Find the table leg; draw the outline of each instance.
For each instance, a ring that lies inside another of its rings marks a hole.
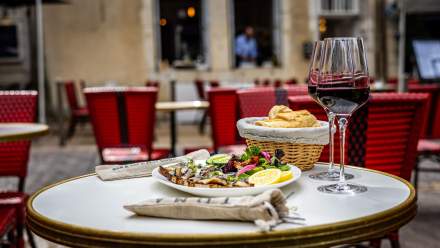
[[[64,129],[64,120],[62,92],[62,86],[63,86],[61,82],[57,82],[56,85],[57,91],[57,95],[58,115],[58,125],[59,145],[64,147],[66,140]]]
[[[177,136],[176,119],[176,115],[175,111],[171,111],[170,114],[170,121],[171,139],[171,154],[172,156],[176,156],[176,150]]]
[[[171,154],[172,156],[176,156],[176,152],[177,136],[176,118],[176,114],[175,111],[171,111],[170,114],[170,119],[171,143]],[[175,89],[175,85],[176,81],[175,80],[171,80],[170,83],[170,95],[171,101],[176,101]]]

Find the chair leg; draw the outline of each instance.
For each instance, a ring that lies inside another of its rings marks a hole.
[[[23,236],[23,228],[24,228],[23,224],[17,224],[16,229],[16,242],[17,248],[24,248],[25,246]],[[21,222],[20,219],[19,222]]]
[[[68,133],[67,137],[70,138],[74,135],[77,123],[77,122],[76,118],[74,118],[72,117],[69,123]]]
[[[392,248],[400,248],[399,236],[397,231],[390,233],[388,236]]]
[[[421,158],[417,157],[415,166],[414,171],[414,187],[417,195],[418,191],[418,187],[419,175],[419,165],[420,159]]]
[[[381,246],[382,239],[380,238],[376,239],[370,240],[370,247],[375,248],[380,248]]]
[[[206,111],[204,111],[202,118],[199,124],[199,132],[200,134],[204,134],[205,132],[205,125],[207,120],[208,114],[208,112]]]
[[[25,227],[28,239],[29,244],[31,248],[35,248],[37,247],[35,243],[35,240],[33,234],[28,227],[27,225],[26,227]]]

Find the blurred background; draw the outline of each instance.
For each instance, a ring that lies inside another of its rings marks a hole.
[[[82,89],[93,86],[153,86],[158,88],[158,102],[207,100],[205,89],[221,86],[240,88],[258,86],[305,85],[314,41],[328,37],[361,36],[366,46],[369,71],[374,88],[378,91],[407,91],[411,85],[436,85],[437,99],[440,99],[440,0],[165,0],[0,0],[0,90],[38,90],[38,122],[50,124],[50,135],[34,140],[29,161],[29,174],[25,191],[31,194],[41,187],[65,178],[92,172],[100,160]],[[184,153],[187,148],[212,147],[214,142],[205,109],[176,111],[177,134],[172,131],[173,116],[166,111],[158,111],[154,131],[154,146],[160,148],[175,146],[177,155]],[[413,222],[401,229],[402,247],[437,247],[440,239],[438,229],[440,186],[440,174],[423,173],[418,187],[419,213]],[[437,101],[437,111],[430,111],[429,123],[430,135],[439,141],[440,105]],[[425,168],[440,168],[438,160],[427,159],[419,161]],[[2,188],[11,187],[15,182],[1,180]],[[39,240],[40,247],[55,247],[50,243]]]
[[[437,27],[440,22],[440,2],[435,0],[406,1],[384,0],[224,0],[127,0],[42,0],[42,30],[44,41],[42,45],[44,66],[42,70],[48,115],[52,117],[57,100],[55,82],[66,80],[83,80],[89,85],[115,82],[125,85],[142,85],[146,79],[161,80],[160,100],[169,99],[168,79],[176,79],[183,84],[198,78],[206,80],[234,81],[252,81],[256,78],[283,79],[295,78],[299,83],[303,83],[306,76],[313,41],[327,37],[342,36],[362,36],[367,47],[370,74],[376,80],[385,81],[399,76],[399,62],[403,68],[401,77],[410,78],[419,78],[414,47],[414,40],[437,40],[440,36],[440,31]],[[0,10],[0,89],[38,89],[38,11],[33,0],[2,0]],[[253,63],[239,63],[237,40],[247,27],[251,28],[257,47]],[[192,98],[183,88],[180,98]],[[399,42],[403,42],[403,49],[399,51]]]

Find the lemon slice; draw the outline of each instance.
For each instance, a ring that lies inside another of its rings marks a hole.
[[[281,177],[281,170],[277,169],[265,169],[267,170],[260,171],[254,174],[248,178],[249,183],[253,184],[256,186],[262,185],[266,185],[278,183]]]
[[[289,180],[293,177],[293,175],[292,171],[282,171],[281,174],[280,180],[278,181],[279,183],[282,182]]]

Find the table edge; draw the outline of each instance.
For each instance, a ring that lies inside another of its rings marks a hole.
[[[27,222],[32,231],[41,236],[56,243],[78,247],[87,247],[91,245],[104,248],[110,244],[123,244],[128,247],[145,246],[157,246],[172,247],[177,246],[188,247],[208,245],[212,247],[226,245],[231,247],[249,244],[266,246],[270,244],[295,244],[301,247],[309,247],[311,242],[317,247],[333,245],[364,240],[380,236],[384,233],[396,230],[413,219],[417,212],[416,195],[414,188],[410,183],[399,177],[383,172],[370,169],[349,166],[356,169],[365,170],[391,177],[404,183],[410,189],[410,194],[406,200],[394,207],[384,211],[356,219],[327,224],[280,230],[276,230],[268,233],[253,232],[233,234],[175,234],[119,232],[96,229],[69,224],[51,219],[37,212],[32,205],[34,199],[43,192],[55,186],[85,177],[95,176],[96,172],[63,180],[40,189],[31,196],[27,203]],[[305,245],[303,241],[311,241]],[[83,244],[78,241],[82,240]]]
[[[0,134],[0,142],[7,142],[19,140],[32,139],[32,138],[41,136],[45,135],[49,133],[49,126],[45,124],[37,123],[31,123],[33,122],[27,123],[21,123],[17,122],[19,123],[1,123],[4,124],[34,124],[39,125],[44,128],[43,129],[38,131],[22,132],[24,133],[10,135],[2,136]]]

